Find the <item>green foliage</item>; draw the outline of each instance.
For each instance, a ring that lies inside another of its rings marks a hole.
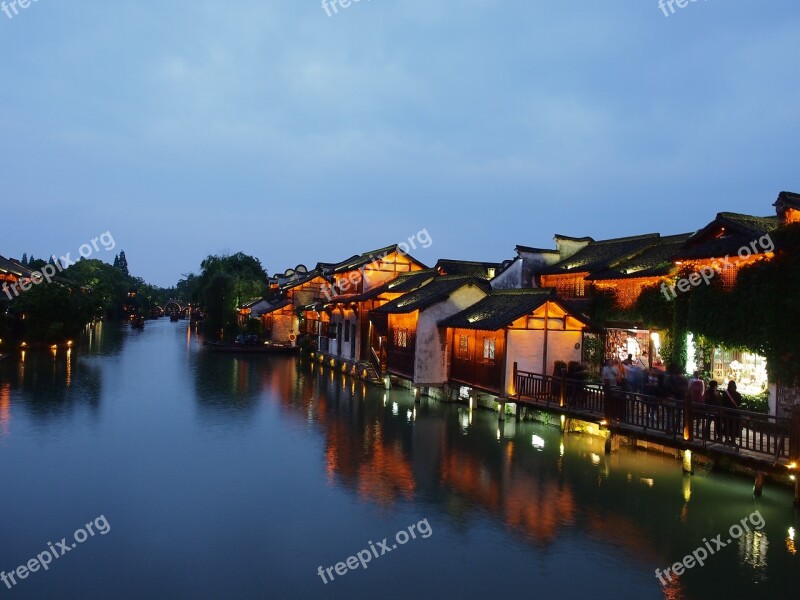
[[[258,259],[240,252],[233,255],[209,256],[201,264],[202,272],[192,283],[191,295],[200,301],[206,315],[205,326],[207,334],[216,338],[220,331],[225,335],[230,336],[238,331],[237,309],[243,302],[255,298],[263,297],[267,291],[267,275]]]
[[[760,261],[742,268],[733,289],[727,292],[723,290],[720,278],[716,277],[709,286],[702,285],[683,295],[688,306],[687,325],[691,331],[700,334],[712,344],[748,350],[767,357],[771,377],[776,377],[788,384],[800,380],[800,225],[791,225],[770,234],[777,248],[772,261]]]
[[[93,317],[121,318],[123,314],[123,308],[128,300],[128,292],[137,285],[138,281],[126,275],[121,271],[108,264],[96,259],[81,259],[63,272],[63,277],[74,284],[83,288],[88,288],[94,306]]]
[[[672,326],[674,315],[674,305],[672,300],[668,300],[658,285],[644,287],[634,307],[634,310],[648,326],[660,329],[667,329]]]
[[[769,404],[768,400],[770,392],[766,391],[758,395],[742,395],[742,401],[740,405],[740,409],[756,412],[767,414],[769,413]]]
[[[84,325],[92,319],[93,307],[91,297],[77,289],[71,289],[63,285],[42,283],[35,285],[15,299],[11,305],[11,311],[17,318],[17,326],[16,337],[31,342],[63,342],[79,335]]]
[[[592,373],[599,373],[601,364],[605,356],[605,344],[602,337],[590,334],[584,337],[583,354],[583,358],[587,363]]]

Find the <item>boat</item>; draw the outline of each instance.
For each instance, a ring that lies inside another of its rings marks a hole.
[[[170,315],[170,321],[172,322],[176,322],[180,320],[181,320],[179,314],[174,312]]]
[[[145,322],[144,317],[139,315],[131,317],[131,328],[136,329],[143,330]]]
[[[299,351],[299,347],[288,343],[283,343],[260,340],[257,336],[251,336],[239,335],[234,342],[204,342],[204,345],[209,347],[213,352],[234,353],[254,353],[258,354],[271,353],[291,353]]]

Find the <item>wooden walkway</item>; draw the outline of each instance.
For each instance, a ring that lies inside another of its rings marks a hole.
[[[716,458],[724,457],[758,472],[771,472],[785,475],[800,462],[800,409],[796,411],[791,419],[750,412],[625,392],[618,390],[605,391],[600,385],[515,370],[514,376],[516,397],[508,399],[526,407],[532,407],[549,412],[601,424],[615,434],[659,444],[679,450],[690,450]]]

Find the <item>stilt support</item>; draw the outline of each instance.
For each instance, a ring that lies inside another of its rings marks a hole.
[[[755,476],[754,490],[753,493],[755,497],[761,497],[763,492],[763,488],[765,479],[765,474],[762,472],[757,472]]]

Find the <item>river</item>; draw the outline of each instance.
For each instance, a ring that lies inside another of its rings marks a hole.
[[[417,406],[408,390],[375,388],[294,357],[221,355],[208,352],[186,322],[172,323],[162,319],[137,332],[101,323],[71,350],[27,352],[23,360],[0,362],[0,570],[15,574],[14,585],[0,583],[0,598],[398,598],[585,598],[678,599],[794,597],[800,589],[799,514],[791,505],[791,493],[767,483],[762,499],[753,499],[751,479],[705,470],[684,477],[676,459],[624,448],[606,457],[601,439],[538,423],[499,422],[495,413],[423,399]],[[661,582],[655,575],[702,547],[715,549],[704,562]],[[724,543],[743,518],[750,529],[716,550],[710,541],[720,533]],[[45,552],[57,555],[44,570]],[[32,569],[16,573],[33,558]]]

